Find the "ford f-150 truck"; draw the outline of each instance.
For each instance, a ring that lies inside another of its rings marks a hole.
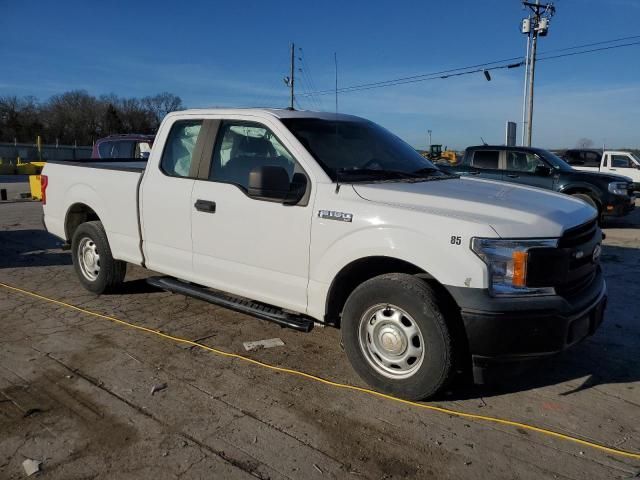
[[[633,183],[633,189],[640,192],[640,156],[630,152],[606,150],[601,155],[599,151],[587,150],[573,149],[564,152],[563,157],[574,169],[583,171],[622,175],[629,178]]]
[[[182,293],[306,332],[317,322],[341,328],[342,344],[355,370],[374,388],[405,398],[420,399],[439,393],[458,372],[472,372],[477,382],[496,365],[554,354],[593,334],[601,323],[608,293],[599,263],[602,236],[593,207],[571,197],[526,186],[452,175],[441,171],[402,140],[376,124],[354,116],[286,110],[242,109],[207,109],[171,113],[163,120],[147,163],[119,161],[48,162],[43,173],[44,226],[69,246],[78,278],[85,288],[98,294],[122,288],[127,263],[143,266],[165,275],[148,279],[151,283],[166,290]]]

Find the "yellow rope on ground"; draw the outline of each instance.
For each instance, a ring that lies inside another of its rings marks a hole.
[[[264,363],[245,356],[216,349],[200,343],[171,335],[113,317],[95,312],[29,291],[0,282],[0,286],[10,290],[34,297],[39,299],[113,322],[131,328],[156,335],[170,340],[200,348],[225,357],[238,359],[267,369],[301,377],[337,388],[355,391],[414,407],[438,412],[458,417],[516,427],[572,442],[608,453],[633,459],[640,460],[640,454],[606,446],[570,435],[520,422],[482,415],[467,413],[450,409],[402,399],[368,389],[334,381],[296,370]]]

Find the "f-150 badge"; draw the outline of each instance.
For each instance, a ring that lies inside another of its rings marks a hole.
[[[319,210],[318,215],[320,218],[340,221],[345,222],[352,222],[353,217],[353,213],[348,213],[336,211],[323,210]]]

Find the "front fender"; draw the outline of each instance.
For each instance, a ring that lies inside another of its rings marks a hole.
[[[487,284],[486,269],[484,264],[469,248],[470,237],[461,238],[460,244],[451,243],[451,236],[443,231],[435,231],[428,235],[420,231],[396,226],[392,227],[372,227],[359,229],[339,238],[313,260],[310,276],[313,280],[328,283],[347,265],[362,258],[378,256],[390,257],[410,263],[425,271],[441,283],[447,285],[485,288]]]
[[[602,199],[603,195],[601,190],[594,187],[592,184],[584,182],[569,182],[571,183],[561,184],[559,188],[559,193],[565,193],[569,192],[576,191],[586,192],[599,201],[602,202],[603,198]]]
[[[332,282],[339,272],[354,261],[369,257],[389,257],[409,263],[428,273],[443,285],[479,288],[487,288],[488,278],[485,264],[470,250],[470,236],[461,235],[460,244],[452,243],[450,232],[445,228],[432,231],[427,234],[421,231],[399,226],[372,226],[353,230],[334,240],[321,251],[312,249],[309,289],[309,314],[317,318],[323,318],[328,293]]]

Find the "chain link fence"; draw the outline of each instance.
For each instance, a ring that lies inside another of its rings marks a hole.
[[[23,162],[57,160],[73,160],[90,157],[92,152],[92,147],[88,146],[42,145],[39,152],[36,144],[28,144],[0,143],[0,163],[7,165],[16,165],[18,161]]]

